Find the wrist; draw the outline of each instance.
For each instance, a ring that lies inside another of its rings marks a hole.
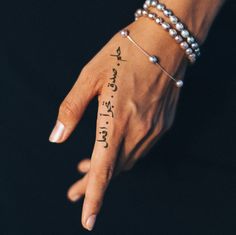
[[[146,17],[141,17],[136,21],[135,21],[126,27],[130,32],[130,36],[135,39],[136,43],[142,46],[142,47],[148,54],[152,55],[157,56],[160,63],[165,69],[170,74],[174,76],[176,80],[183,80],[183,76],[179,76],[175,77],[180,68],[184,71],[188,63],[188,62],[185,58],[184,50],[180,49],[179,44],[175,43],[172,38],[163,28],[158,26],[154,23],[150,22],[150,20]],[[169,83],[169,79],[165,79],[166,82]],[[163,85],[167,83],[164,82]],[[158,75],[158,69],[157,72]]]
[[[200,44],[202,44],[205,40],[207,36],[209,30],[213,22],[213,21],[224,2],[224,0],[190,0],[192,1],[186,0],[180,0],[176,1],[170,0],[161,0],[161,3],[165,4],[167,8],[174,12],[175,15],[186,25],[188,29],[197,39]],[[151,11],[156,12],[154,13],[159,13],[156,8],[152,8]]]

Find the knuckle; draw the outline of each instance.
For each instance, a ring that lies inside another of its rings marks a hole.
[[[65,99],[60,106],[59,110],[59,114],[60,113],[63,115],[76,118],[78,113],[78,108],[77,104],[73,101],[68,99]]]
[[[91,73],[92,69],[91,71],[90,66],[86,65],[82,68],[80,75],[81,73],[82,77],[89,77]]]
[[[89,195],[87,195],[86,198],[86,204],[90,205],[91,207],[91,205],[96,209],[98,209],[99,206],[102,202],[101,198]]]
[[[100,94],[101,92],[101,91],[107,77],[107,73],[106,69],[102,70],[102,68],[97,67],[93,65],[88,64],[86,65],[85,65],[81,71],[80,76],[83,81],[86,81],[87,87],[91,90],[99,91]]]
[[[137,146],[139,144],[145,139],[153,134],[153,124],[151,122],[147,121],[140,121],[135,125],[136,127],[132,132],[131,136],[132,140],[132,144],[133,146]]]
[[[95,176],[97,181],[102,184],[106,184],[111,180],[113,173],[113,167],[107,166],[105,166],[103,167],[98,170],[94,170],[94,176]]]
[[[141,122],[140,127],[140,129],[143,135],[144,136],[148,135],[153,129],[153,124],[151,120],[147,119],[145,121]]]

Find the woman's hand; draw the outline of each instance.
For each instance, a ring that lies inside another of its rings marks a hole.
[[[83,161],[79,164],[79,170],[85,174],[83,178],[77,181],[68,191],[69,200],[75,201],[85,195],[82,217],[82,223],[85,228],[91,230],[101,207],[105,191],[112,177],[121,171],[130,169],[140,157],[144,156],[151,147],[170,127],[173,121],[180,90],[156,65],[150,63],[148,59],[127,39],[123,38],[118,32],[84,68],[75,84],[60,106],[57,123],[50,137],[50,141],[60,143],[65,141],[70,135],[80,120],[87,106],[93,97],[98,96],[98,104],[96,139],[91,158]],[[147,19],[142,18],[127,26],[131,35],[146,51],[160,58],[160,62],[168,72],[178,79],[183,77],[186,65],[183,52],[167,33]]]

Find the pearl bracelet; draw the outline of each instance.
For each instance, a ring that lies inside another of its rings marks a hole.
[[[131,42],[146,56],[147,56],[150,62],[158,66],[169,78],[173,80],[178,88],[182,87],[183,85],[183,81],[181,80],[176,80],[173,76],[169,74],[159,62],[159,60],[157,56],[153,55],[151,55],[148,53],[133,40],[129,34],[131,33],[126,29],[124,29],[120,31],[120,33],[123,38],[127,38]]]
[[[148,10],[138,9],[135,14],[135,18],[136,20],[140,17],[142,16],[147,17],[150,19],[154,20],[157,24],[162,26],[162,28],[169,32],[169,35],[174,38],[177,43],[181,45],[180,46],[184,51],[191,63],[194,63],[196,60],[196,55],[190,47],[189,43],[185,41],[184,41],[183,37],[180,36],[177,31],[170,26],[170,24],[165,21],[164,20],[163,18],[159,17],[158,17],[156,13],[149,12]]]
[[[175,16],[171,10],[167,9],[165,5],[161,3],[157,0],[146,0],[143,6],[144,9],[147,10],[152,7],[155,7],[158,11],[162,12],[165,16],[169,18],[171,23],[173,24],[176,30],[180,32],[181,36],[185,39],[190,46],[189,50],[190,49],[192,49],[193,53],[191,54],[195,54],[195,57],[199,57],[200,55],[200,50],[199,45],[197,42],[197,41],[186,28],[182,22]]]

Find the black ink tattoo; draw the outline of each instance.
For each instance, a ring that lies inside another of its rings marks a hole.
[[[106,140],[107,139],[108,131],[107,133],[107,128],[105,127],[100,127],[101,131],[99,131],[99,133],[101,137],[101,139],[96,140],[99,142],[104,142],[105,146],[104,144],[104,148],[107,148],[108,146],[108,144]]]
[[[119,46],[116,50],[116,54],[111,54],[110,56],[116,57],[116,58],[118,62],[116,62],[116,69],[114,66],[112,69],[112,77],[109,78],[109,83],[108,81],[107,87],[111,88],[112,93],[113,92],[115,92],[119,89],[118,88],[116,81],[118,77],[118,72],[117,68],[121,66],[122,62],[121,64],[120,61],[127,61],[123,59],[122,58],[121,53],[121,49]],[[109,122],[106,119],[104,126],[99,127],[100,131],[99,132],[100,138],[96,141],[104,143],[104,148],[108,148],[108,145],[107,138],[109,134],[108,133]],[[106,109],[105,112],[101,113],[98,114],[101,116],[103,116],[107,118],[114,118],[114,106],[110,100],[106,101],[103,101],[102,104]],[[111,95],[112,100],[114,96],[115,95]]]
[[[111,116],[113,118],[114,117],[114,113],[112,109],[114,108],[114,107],[111,102],[112,101],[103,101],[102,104],[104,106],[107,108],[106,111],[106,113],[100,113],[100,116]]]
[[[127,60],[123,60],[121,56],[121,50],[119,46],[116,51],[117,54],[111,54],[110,56],[116,57],[118,61],[125,61]]]
[[[108,79],[111,80],[111,83],[108,83],[108,87],[111,87],[113,92],[117,91],[118,88],[116,84],[115,85],[116,81],[116,80],[118,72],[115,68],[111,69],[113,70],[113,76],[110,78]]]

